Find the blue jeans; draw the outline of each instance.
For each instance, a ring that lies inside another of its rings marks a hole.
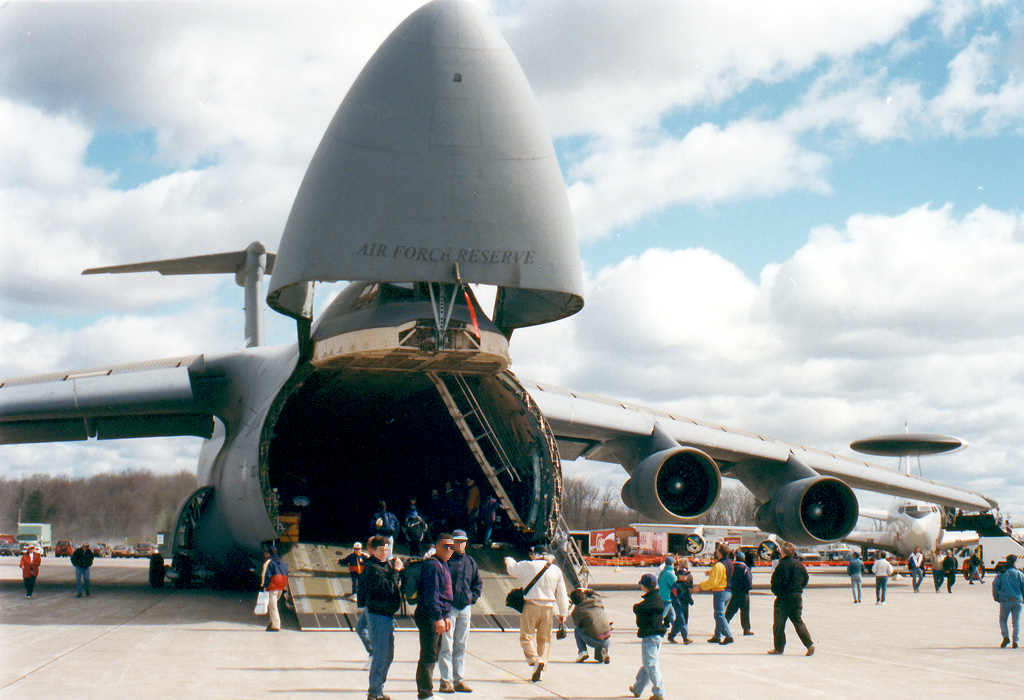
[[[641,638],[641,666],[632,687],[634,695],[641,696],[649,680],[652,685],[652,693],[657,696],[664,697],[663,681],[659,666],[659,655],[662,639],[661,635],[652,635]]]
[[[884,577],[876,576],[875,580],[876,602],[885,602],[888,579],[888,577]]]
[[[453,608],[449,616],[451,623],[450,629],[442,635],[440,653],[438,659],[439,672],[441,681],[459,683],[464,680],[465,653],[470,629],[471,613],[471,604],[461,609]]]
[[[89,595],[90,587],[90,571],[89,567],[83,567],[75,566],[76,590],[79,597],[82,595],[83,589],[83,580],[85,593]]]
[[[1009,638],[1008,621],[1008,617],[1012,616],[1012,627],[1013,631],[1012,642],[1016,645],[1019,641],[1019,626],[1022,608],[1022,601],[1012,601],[1010,602],[1000,602],[1000,628],[1003,638]]]
[[[683,601],[679,599],[674,598],[671,600],[675,615],[670,631],[670,636],[680,634],[684,640],[688,638],[688,611],[689,603]]]
[[[574,630],[574,636],[578,649],[578,653],[582,654],[588,651],[588,647],[593,647],[595,651],[603,648],[607,650],[610,646],[611,636],[601,640],[596,639],[586,634],[577,626]],[[601,659],[595,652],[595,658]]]
[[[850,576],[851,587],[853,594],[854,602],[861,602],[862,584],[862,574],[854,574]]]
[[[675,612],[670,598],[664,600],[664,604],[662,617],[665,622],[666,626],[671,625],[675,619]]]
[[[368,630],[367,610],[363,609],[355,625],[355,630],[366,651],[369,656],[373,656],[373,647],[370,633]]]
[[[924,572],[922,568],[918,567],[911,567],[910,570],[914,592],[917,592],[924,578]]]
[[[731,638],[732,636],[728,623],[725,616],[725,610],[731,597],[731,591],[717,591],[713,593],[713,611],[715,623],[715,630],[713,638],[718,639]]]
[[[375,697],[383,695],[383,686],[387,679],[388,672],[394,656],[394,618],[367,612],[365,616],[374,653],[371,660],[369,675],[369,687],[368,694]]]

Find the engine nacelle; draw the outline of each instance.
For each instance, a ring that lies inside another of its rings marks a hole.
[[[856,523],[859,511],[857,499],[850,487],[838,479],[827,477],[808,477],[790,482],[776,490],[769,501],[761,505],[755,514],[755,523],[759,529],[772,533],[798,546],[808,546],[840,540],[852,531]]]
[[[627,506],[640,512],[653,522],[676,523],[698,516],[710,509],[717,499],[721,488],[721,475],[713,459],[699,450],[687,447],[676,447],[667,449],[648,456],[639,464],[622,488],[622,499]]]

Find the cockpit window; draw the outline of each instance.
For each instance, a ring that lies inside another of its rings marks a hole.
[[[918,519],[922,518],[934,512],[935,512],[934,507],[923,505],[910,505],[908,506],[900,507],[900,511],[911,517]]]
[[[352,306],[353,310],[360,310],[372,307],[376,302],[379,295],[380,284],[373,284],[367,286],[361,293]]]

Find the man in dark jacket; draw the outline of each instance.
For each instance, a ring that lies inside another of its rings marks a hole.
[[[573,605],[571,616],[575,627],[574,634],[579,653],[577,663],[585,662],[589,658],[588,647],[595,648],[594,659],[599,662],[610,663],[609,649],[612,631],[606,615],[601,597],[591,589],[575,588],[568,597]]]
[[[77,597],[82,597],[83,587],[86,596],[90,596],[90,577],[89,572],[95,556],[90,549],[89,543],[83,543],[79,548],[75,550],[71,556],[70,560],[75,569]]]
[[[806,586],[809,579],[806,569],[796,556],[794,544],[787,542],[781,544],[782,557],[771,576],[771,591],[775,594],[773,631],[774,637],[774,646],[767,654],[782,654],[786,645],[785,626],[787,619],[791,621],[801,641],[807,649],[806,656],[813,655],[815,648],[808,631],[802,619],[802,591]]]
[[[947,592],[951,594],[953,585],[955,584],[957,571],[957,558],[950,552],[948,552],[942,562],[942,568],[946,577],[946,582]]]
[[[641,638],[641,666],[634,682],[629,688],[634,697],[640,698],[649,680],[652,686],[651,700],[663,700],[664,694],[663,681],[658,661],[661,643],[665,632],[663,617],[664,605],[658,592],[658,582],[653,574],[647,573],[641,577],[639,584],[643,591],[642,600],[633,606],[638,629],[637,636]]]
[[[434,556],[424,560],[420,573],[417,590],[418,602],[414,617],[419,632],[420,650],[416,673],[417,697],[422,700],[433,696],[432,687],[434,666],[440,654],[442,636],[451,628],[449,616],[451,611],[453,596],[452,578],[447,564],[454,551],[454,541],[452,534],[442,533],[437,537]]]
[[[394,653],[394,614],[401,608],[401,586],[400,573],[403,562],[397,557],[389,561],[390,549],[387,538],[383,536],[373,536],[368,543],[371,556],[359,580],[357,596],[359,606],[365,608],[366,619],[373,652],[370,662],[368,700],[391,700],[382,691]]]
[[[439,691],[445,693],[462,692],[467,693],[473,691],[464,681],[464,661],[470,626],[472,605],[476,603],[482,592],[482,581],[476,561],[466,553],[468,542],[467,532],[460,530],[454,530],[453,535],[455,550],[447,562],[452,581],[453,592],[452,607],[449,616],[449,627],[442,637],[441,648],[438,660],[440,679]]]
[[[374,514],[371,521],[371,531],[375,535],[379,535],[388,538],[390,556],[394,558],[394,538],[396,533],[398,533],[400,526],[397,516],[387,510],[386,502],[383,500],[378,501],[378,509]]]
[[[749,594],[752,587],[752,572],[746,562],[746,557],[742,551],[737,550],[734,554],[733,570],[730,587],[731,591],[731,597],[725,611],[726,622],[730,621],[737,611],[740,611],[741,625],[745,636],[754,635],[751,630],[749,606]]]

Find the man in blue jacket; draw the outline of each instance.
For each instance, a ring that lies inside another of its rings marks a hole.
[[[734,554],[734,560],[732,577],[730,583],[731,596],[725,611],[726,622],[730,621],[737,611],[739,611],[744,636],[749,636],[754,634],[751,629],[749,603],[749,594],[752,588],[752,572],[746,562],[746,557],[742,551],[737,550]]]
[[[433,696],[432,687],[434,666],[439,657],[442,637],[451,628],[449,616],[452,607],[453,593],[452,580],[448,565],[455,548],[453,536],[447,533],[441,533],[436,540],[434,556],[424,560],[420,573],[417,590],[418,602],[414,617],[419,632],[420,650],[416,673],[417,697],[422,700]]]
[[[1019,626],[1022,607],[1024,603],[1024,573],[1015,568],[1016,556],[1011,554],[1007,556],[1005,569],[997,575],[993,583],[992,590],[993,597],[1000,605],[1000,628],[1002,636],[1001,648],[1005,648],[1010,642],[1010,637],[1008,627],[1008,617],[1012,617],[1012,626],[1013,630],[1012,645],[1014,649],[1018,648],[1019,636]]]
[[[470,626],[472,605],[476,603],[482,592],[482,581],[477,564],[473,558],[467,554],[468,536],[464,530],[456,530],[452,533],[455,546],[455,550],[447,562],[452,581],[453,592],[452,607],[449,616],[449,627],[442,637],[441,649],[438,661],[440,677],[439,691],[443,693],[473,692],[464,679],[464,661]]]
[[[378,510],[374,514],[371,521],[371,531],[374,535],[385,536],[388,540],[389,550],[391,558],[395,556],[394,543],[394,536],[399,531],[400,527],[398,519],[394,514],[387,510],[386,502],[383,500],[378,501]]]

